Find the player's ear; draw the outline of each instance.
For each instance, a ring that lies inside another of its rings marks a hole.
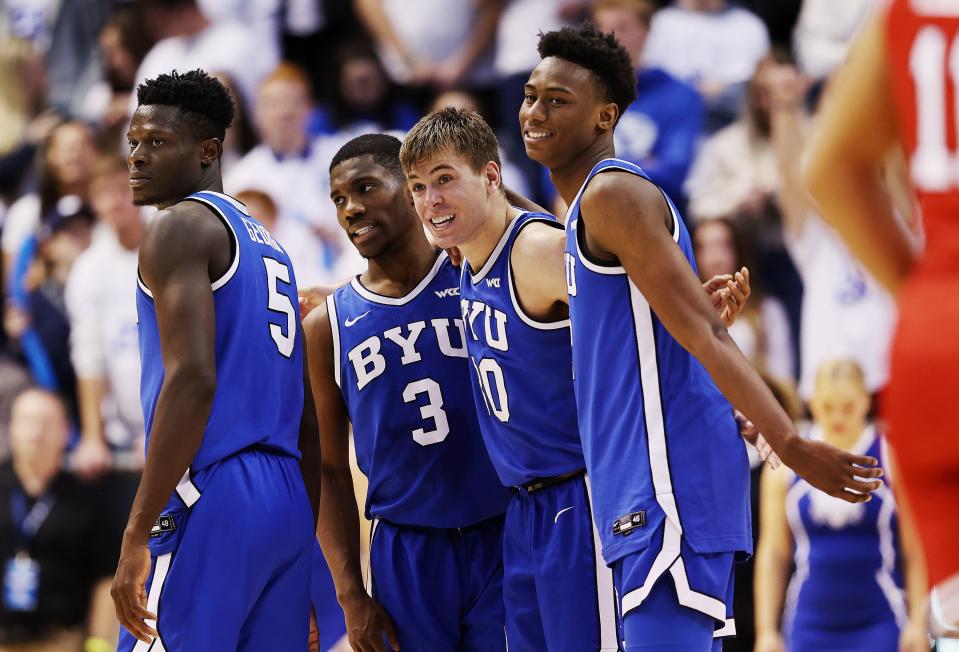
[[[500,191],[502,185],[502,181],[500,167],[495,161],[488,161],[484,170],[486,181],[486,187],[488,194],[491,194]]]
[[[218,161],[222,154],[222,144],[219,138],[209,138],[202,141],[201,146],[201,166],[206,167]]]
[[[601,130],[605,131],[609,131],[613,129],[619,116],[619,108],[617,104],[613,102],[610,102],[603,105],[599,113],[599,118],[596,126]]]

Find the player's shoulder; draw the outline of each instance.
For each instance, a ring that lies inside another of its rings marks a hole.
[[[542,261],[544,256],[554,255],[555,250],[563,250],[565,246],[565,236],[563,225],[550,215],[544,214],[535,214],[519,227],[519,231],[514,239],[510,255],[511,261],[514,266],[525,264],[535,265]]]
[[[662,206],[665,202],[662,192],[652,181],[636,173],[626,170],[613,169],[605,171],[593,177],[582,194],[580,200],[581,212],[591,216],[595,214],[605,214],[611,209],[617,210],[626,207],[632,207],[631,213],[645,207]]]
[[[302,326],[304,334],[310,347],[321,345],[319,346],[331,345],[332,341],[332,324],[329,310],[327,302],[323,301],[318,304],[306,317],[302,319]]]

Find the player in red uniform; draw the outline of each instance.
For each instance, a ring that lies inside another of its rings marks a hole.
[[[891,358],[891,383],[883,405],[904,483],[917,520],[927,559],[930,584],[938,587],[944,620],[959,624],[959,424],[955,416],[955,390],[959,379],[959,203],[959,0],[895,0],[860,37],[829,92],[807,162],[806,181],[825,218],[837,228],[847,244],[879,281],[898,296],[900,320]],[[927,245],[921,253],[902,220],[896,215],[880,174],[880,162],[898,146],[904,147],[924,223]]]

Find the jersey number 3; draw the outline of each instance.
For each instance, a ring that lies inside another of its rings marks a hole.
[[[291,357],[294,348],[296,328],[296,311],[290,298],[279,290],[278,283],[291,284],[290,270],[286,265],[272,258],[263,257],[267,276],[268,300],[268,310],[286,317],[286,330],[281,325],[274,323],[269,323],[269,330],[280,354],[287,358]]]

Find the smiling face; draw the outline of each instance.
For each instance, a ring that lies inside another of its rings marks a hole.
[[[519,112],[519,120],[527,156],[552,170],[564,167],[581,155],[603,134],[611,131],[618,116],[616,105],[606,101],[603,91],[592,72],[571,62],[555,57],[545,57],[534,69],[525,85],[524,99]]]
[[[135,205],[153,205],[163,209],[198,190],[206,168],[218,161],[220,150],[219,140],[213,138],[198,140],[182,117],[177,107],[166,105],[140,105],[132,118],[128,133],[129,153],[128,158],[129,184],[132,191]]]
[[[408,170],[407,181],[417,213],[437,245],[443,248],[461,246],[472,241],[486,222],[490,211],[491,204],[501,192],[500,167],[493,161],[489,161],[479,170],[474,170],[466,158],[449,150],[442,150],[427,159],[420,160]]]
[[[363,258],[375,258],[389,251],[397,240],[420,227],[415,214],[411,209],[408,196],[401,176],[376,163],[371,153],[341,161],[332,169],[330,175],[330,196],[336,208],[338,222]]]

